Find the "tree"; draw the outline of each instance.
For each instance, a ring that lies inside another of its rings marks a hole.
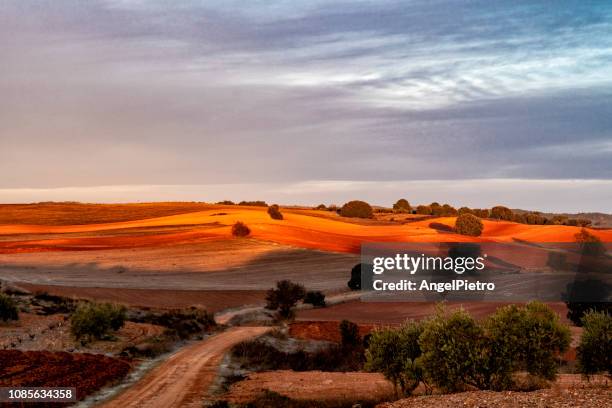
[[[406,199],[399,199],[393,206],[393,210],[396,212],[400,212],[407,213],[411,212],[412,209],[409,203]]]
[[[289,280],[281,280],[276,283],[276,289],[269,289],[266,298],[266,308],[272,310],[278,310],[279,317],[286,319],[293,317],[293,309],[299,300],[303,299],[305,295],[305,290],[302,285],[294,283]]]
[[[466,214],[471,214],[475,215],[474,211],[471,209],[467,207],[463,206],[458,209],[458,213],[459,215]]]
[[[12,297],[3,293],[0,293],[0,320],[6,322],[10,320],[18,320],[19,318],[18,309],[16,304]]]
[[[276,204],[272,204],[274,205],[269,206],[267,211],[271,218],[277,220],[283,220],[283,216],[278,205]]]
[[[477,217],[469,213],[465,213],[458,216],[455,223],[455,228],[458,233],[463,235],[474,236],[480,236],[482,233],[484,227],[482,221]]]
[[[244,223],[240,221],[237,221],[232,227],[232,235],[238,237],[244,237],[249,235],[251,231],[250,230],[248,226]]]
[[[416,213],[422,215],[432,215],[432,208],[431,206],[423,205],[419,205],[418,207],[417,205]]]
[[[418,360],[421,355],[421,349],[418,341],[423,331],[422,324],[412,321],[408,321],[398,329],[385,328],[374,331],[370,336],[368,348],[366,352],[366,370],[382,373],[394,386],[396,394],[409,395],[423,380],[423,370]]]
[[[602,312],[589,311],[583,316],[582,321],[583,331],[580,343],[577,349],[577,357],[580,371],[587,376],[606,371],[608,375],[612,374],[612,315]]]
[[[476,370],[481,362],[481,358],[485,357],[487,353],[483,352],[484,330],[466,311],[460,310],[447,315],[445,310],[440,307],[434,317],[427,320],[418,341],[422,354],[419,361],[425,371],[426,377],[439,387],[448,391],[456,391],[464,389],[467,384],[479,388],[484,386]]]
[[[70,318],[71,328],[71,332],[76,339],[84,343],[89,341],[102,339],[107,336],[110,332],[119,330],[124,324],[126,317],[126,307],[105,303],[100,304],[96,303],[84,303],[79,305]]]
[[[354,200],[344,204],[340,210],[340,215],[344,217],[369,218],[373,218],[373,210],[371,206],[367,203],[363,201],[358,200]]]
[[[315,207],[315,210],[327,210],[327,207],[323,204],[319,204],[319,205]]]
[[[441,215],[446,216],[452,216],[457,215],[457,211],[455,208],[448,204],[444,204],[442,207],[442,211]]]
[[[304,303],[313,305],[315,307],[326,307],[325,296],[321,291],[307,291],[306,293],[303,301]]]
[[[600,256],[606,253],[606,249],[602,242],[598,237],[591,233],[586,229],[582,228],[580,232],[575,235],[576,242],[580,244],[582,254],[592,256]]]
[[[512,221],[513,217],[513,212],[509,208],[502,206],[496,206],[491,209],[491,210],[490,214],[491,218],[502,220]]]

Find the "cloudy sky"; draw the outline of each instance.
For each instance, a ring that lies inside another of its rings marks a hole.
[[[345,2],[335,1],[75,1],[0,1],[0,175],[0,201],[82,200],[93,201],[263,199],[272,202],[314,204],[361,198],[387,205],[403,195],[414,203],[437,201],[458,205],[489,206],[500,203],[523,208],[562,211],[591,210],[612,211],[612,2],[378,1]]]

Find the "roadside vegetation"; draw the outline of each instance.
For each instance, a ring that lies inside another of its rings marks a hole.
[[[18,309],[16,303],[11,296],[0,292],[0,321],[6,322],[9,321],[15,321],[19,319]]]
[[[73,336],[83,344],[95,340],[100,340],[108,337],[114,332],[120,329],[125,323],[127,309],[123,306],[106,303],[81,303],[70,317],[71,329]]]
[[[366,353],[366,369],[383,373],[394,385],[399,395],[409,395],[422,383],[429,392],[433,386],[445,392],[454,392],[474,388],[485,390],[516,390],[519,386],[513,375],[524,370],[533,378],[532,385],[555,379],[558,368],[558,356],[568,349],[570,341],[570,329],[561,323],[557,315],[546,305],[536,302],[523,306],[512,305],[500,308],[485,320],[478,322],[463,310],[449,312],[441,306],[435,315],[421,322],[408,322],[398,329],[384,328],[372,333]],[[605,355],[598,353],[600,360]]]

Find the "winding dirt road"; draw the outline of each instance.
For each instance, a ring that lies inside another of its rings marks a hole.
[[[187,407],[201,407],[203,399],[216,376],[220,364],[226,351],[234,345],[240,342],[263,334],[270,330],[270,327],[235,327],[208,339],[183,348],[158,366],[137,383],[111,400],[101,405],[106,408],[148,407],[152,408]]]

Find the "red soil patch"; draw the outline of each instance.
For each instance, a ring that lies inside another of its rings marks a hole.
[[[292,337],[308,340],[318,340],[340,342],[341,338],[339,327],[339,322],[327,321],[298,321],[291,324],[289,330],[289,335]],[[360,336],[364,336],[370,333],[377,326],[370,324],[359,324],[359,332]]]
[[[38,285],[21,283],[17,286],[33,292],[46,292],[53,295],[74,298],[119,303],[134,306],[168,309],[182,308],[194,306],[200,306],[212,313],[249,304],[258,304],[263,303],[266,291],[230,290],[177,290],[143,289],[105,288],[73,287],[46,285]]]
[[[77,399],[81,399],[109,383],[123,378],[129,371],[131,367],[127,362],[101,355],[60,352],[32,351],[25,352],[14,350],[0,350],[0,386],[5,387],[76,387]]]

